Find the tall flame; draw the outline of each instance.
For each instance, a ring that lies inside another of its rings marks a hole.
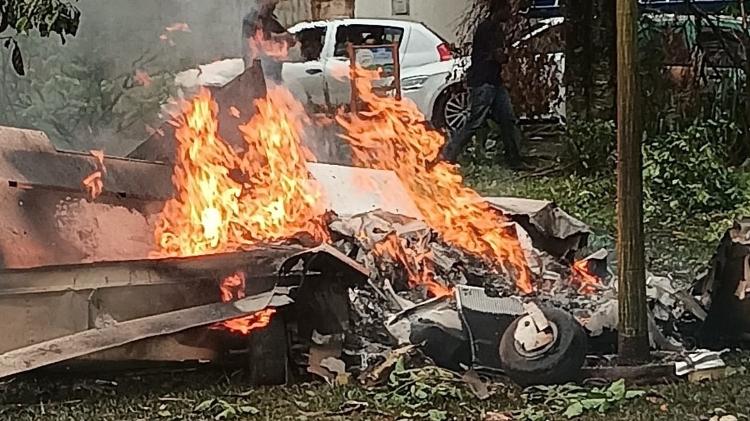
[[[321,195],[306,169],[306,157],[310,154],[302,148],[300,139],[302,108],[286,90],[275,89],[268,91],[268,98],[256,102],[256,113],[249,123],[240,127],[244,143],[244,151],[236,151],[218,136],[217,108],[208,91],[203,91],[187,105],[176,130],[177,156],[173,177],[176,196],[165,204],[155,235],[161,252],[168,255],[189,256],[251,248],[259,243],[275,242],[290,238],[299,233],[305,233],[320,242],[328,237],[322,219],[323,210],[317,207]]]
[[[354,158],[358,164],[372,168],[394,171],[405,185],[430,226],[442,235],[445,241],[477,255],[494,265],[500,265],[515,278],[518,289],[525,293],[533,292],[530,273],[524,254],[514,231],[502,217],[497,217],[479,194],[463,184],[463,180],[456,167],[445,162],[434,163],[445,140],[441,134],[424,126],[425,118],[411,101],[387,97],[382,97],[373,93],[372,82],[380,78],[379,72],[358,68],[354,73],[356,93],[367,109],[355,116],[338,115],[337,120],[346,130],[344,137],[352,146]]]
[[[217,118],[219,109],[206,89],[184,106],[183,113],[176,122],[177,155],[172,179],[176,194],[165,205],[155,232],[160,255],[177,256],[193,256],[251,248],[261,243],[278,242],[302,233],[320,242],[328,238],[322,218],[323,211],[315,206],[320,202],[320,191],[313,183],[306,168],[306,152],[301,145],[300,135],[304,113],[301,105],[285,90],[273,89],[268,92],[267,98],[257,101],[255,117],[240,128],[243,140],[243,150],[237,151],[219,137]],[[224,323],[229,329],[245,333],[268,323],[272,312],[266,312]],[[244,297],[245,280],[233,275],[224,280],[221,286],[222,298],[227,301]]]

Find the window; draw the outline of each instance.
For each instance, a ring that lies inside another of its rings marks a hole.
[[[305,61],[312,61],[319,60],[325,43],[326,27],[315,27],[313,28],[305,29],[297,32],[296,36],[300,44],[301,54]]]
[[[343,57],[347,56],[347,43],[351,43],[355,45],[367,45],[400,44],[404,32],[404,28],[386,26],[364,25],[348,25],[337,28],[334,56]]]

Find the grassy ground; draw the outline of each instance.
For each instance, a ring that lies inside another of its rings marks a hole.
[[[332,387],[317,382],[277,388],[251,388],[240,374],[209,369],[196,372],[80,379],[36,375],[16,380],[0,386],[0,419],[25,420],[164,420],[249,419],[276,420],[294,419],[369,420],[417,419],[500,420],[512,410],[514,419],[541,420],[565,418],[552,405],[527,402],[521,390],[511,386],[497,386],[489,400],[479,401],[465,387],[462,382],[428,376],[402,385],[380,390],[370,390],[354,387]],[[555,200],[563,209],[593,226],[595,233],[590,248],[606,247],[614,251],[614,201],[611,181],[570,176],[530,177],[508,171],[497,165],[464,166],[468,182],[486,196],[512,196]],[[750,385],[750,374],[739,374],[731,378],[707,384],[684,383],[648,388],[648,395],[616,405],[605,414],[585,414],[581,419],[617,419],[640,420],[663,419],[697,420],[727,413],[746,420],[750,411],[744,396]],[[708,227],[688,221],[678,230],[665,230],[651,220],[648,226],[648,253],[650,270],[661,273],[673,273],[687,282],[707,261],[716,245],[705,238],[716,238],[723,227]],[[750,368],[750,359],[738,357],[736,365]],[[496,412],[494,419],[486,414]]]
[[[253,388],[246,385],[241,375],[209,370],[199,372],[133,376],[95,380],[67,379],[44,377],[17,381],[4,386],[0,407],[0,419],[14,420],[197,420],[220,419],[299,420],[315,419],[338,420],[362,419],[367,420],[423,419],[430,420],[490,420],[487,415],[494,412],[524,420],[565,419],[554,404],[528,404],[520,390],[511,386],[498,386],[489,400],[479,401],[459,382],[424,383],[429,390],[443,389],[445,393],[429,393],[425,397],[406,387],[394,395],[392,389],[372,390],[350,387],[333,387],[319,383],[272,388]],[[746,402],[745,392],[750,386],[750,374],[739,374],[731,378],[707,384],[682,383],[648,388],[648,394],[614,406],[604,414],[586,413],[580,419],[652,420],[657,419],[693,420],[707,419],[714,414],[729,414],[747,420],[750,409]],[[737,362],[750,368],[749,359]]]

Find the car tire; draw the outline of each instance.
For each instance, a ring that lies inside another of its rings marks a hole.
[[[448,87],[441,93],[434,106],[432,123],[438,129],[448,133],[454,133],[465,125],[469,110],[470,105],[468,91],[463,85],[456,84]]]
[[[541,309],[548,320],[557,327],[557,335],[554,345],[541,355],[531,358],[518,352],[514,335],[521,318],[516,319],[508,328],[502,336],[499,349],[502,368],[511,380],[521,386],[560,384],[579,380],[587,349],[587,337],[581,325],[567,312],[555,308],[547,307]]]

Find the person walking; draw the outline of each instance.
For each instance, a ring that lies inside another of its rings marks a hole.
[[[501,138],[504,146],[506,163],[513,169],[527,169],[520,154],[520,135],[508,90],[502,84],[502,65],[508,61],[505,52],[505,36],[502,24],[510,18],[510,5],[508,0],[491,0],[490,5],[489,16],[478,25],[474,33],[470,66],[468,70],[467,79],[471,101],[469,117],[465,126],[452,135],[442,150],[441,158],[454,164],[469,142],[489,117],[499,125]]]

